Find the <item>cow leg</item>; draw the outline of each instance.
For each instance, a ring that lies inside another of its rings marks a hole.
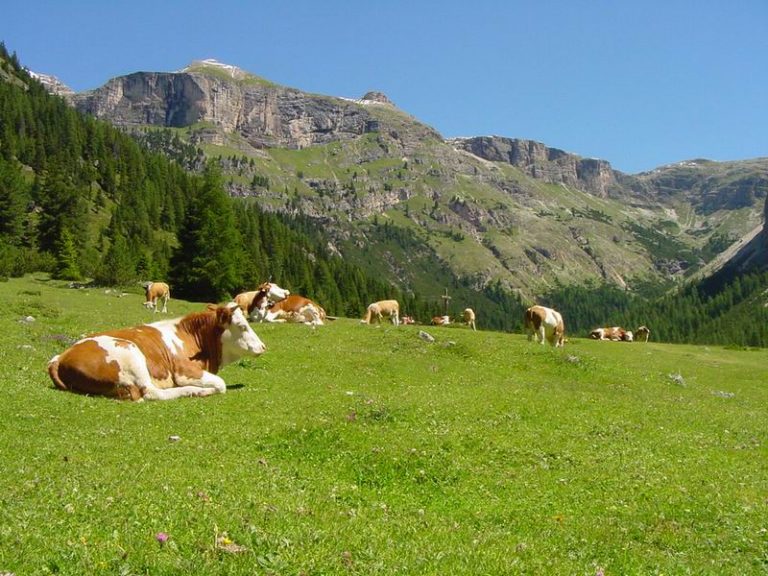
[[[546,343],[545,332],[545,328],[542,324],[537,331],[536,336],[536,342],[537,342],[543,345]]]
[[[172,388],[162,389],[152,385],[145,390],[144,398],[148,400],[168,400],[183,397],[189,397],[193,396],[200,397],[226,392],[226,385],[223,379],[216,375],[206,371],[201,371],[200,377],[196,377],[191,375],[176,375],[175,380],[177,386]]]
[[[164,297],[163,300],[163,307],[162,311],[163,313],[167,313],[167,303],[169,298],[168,297]]]

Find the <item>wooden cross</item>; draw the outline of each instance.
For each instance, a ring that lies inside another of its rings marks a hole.
[[[445,313],[446,317],[448,314],[448,310],[449,302],[452,298],[448,295],[448,291],[446,287],[445,289],[445,293],[440,297],[442,298],[444,302]]]

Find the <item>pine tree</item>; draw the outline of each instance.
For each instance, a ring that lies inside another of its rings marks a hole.
[[[61,229],[60,237],[56,247],[56,266],[53,275],[54,278],[66,280],[80,280],[82,276],[78,266],[78,255],[73,236],[67,227]]]
[[[99,283],[105,285],[125,285],[136,278],[135,264],[130,252],[127,241],[121,233],[115,233],[112,243],[102,262],[95,279]]]
[[[180,245],[172,257],[170,279],[180,295],[198,301],[218,301],[232,294],[243,283],[240,272],[244,257],[240,233],[236,227],[232,201],[225,193],[220,168],[212,161],[206,168],[203,182],[190,204],[179,238]]]
[[[26,190],[20,170],[10,163],[0,160],[0,239],[4,239],[8,244],[19,245],[23,237],[27,196]]]

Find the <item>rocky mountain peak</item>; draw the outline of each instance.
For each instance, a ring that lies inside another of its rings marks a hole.
[[[187,66],[178,72],[182,73],[199,72],[209,70],[223,72],[235,79],[241,79],[249,75],[248,73],[236,66],[224,63],[212,58],[199,60],[194,60]]]
[[[383,104],[394,105],[392,101],[383,93],[378,91],[369,91],[362,97],[360,101],[364,103],[376,103]]]

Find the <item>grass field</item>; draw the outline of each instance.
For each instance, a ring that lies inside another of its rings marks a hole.
[[[768,567],[768,350],[598,342],[572,337],[563,351],[529,344],[521,335],[468,330],[462,327],[426,328],[437,340],[430,344],[418,338],[419,327],[369,327],[347,318],[316,329],[295,325],[256,325],[255,329],[269,349],[264,356],[226,367],[221,373],[230,388],[226,395],[166,402],[125,403],[55,391],[47,377],[46,362],[72,339],[89,332],[152,321],[138,290],[121,298],[102,289],[74,290],[37,276],[0,283],[0,368],[5,394],[0,412],[0,574],[243,574],[605,574],[766,574]],[[171,317],[199,309],[202,305],[170,300]]]

